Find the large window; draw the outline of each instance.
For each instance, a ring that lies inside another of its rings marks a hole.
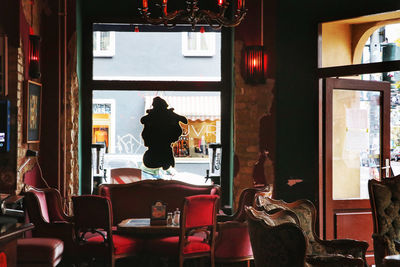
[[[153,27],[148,31],[141,27],[139,32],[135,32],[132,27],[122,24],[95,24],[93,30],[93,54],[95,56],[100,37],[112,36],[115,50],[113,57],[93,57],[93,79],[100,88],[108,83],[108,89],[92,89],[92,127],[91,131],[92,153],[92,176],[101,177],[107,182],[113,182],[110,178],[110,170],[116,168],[140,168],[142,172],[142,179],[174,179],[196,184],[208,184],[212,181],[205,178],[210,167],[209,144],[221,144],[221,125],[222,121],[221,110],[221,33],[213,30],[205,33],[191,32],[190,28],[178,27],[172,31],[155,31]],[[175,160],[175,167],[167,170],[149,168],[142,163],[143,154],[147,149],[141,135],[143,128],[140,120],[152,106],[152,100],[157,96],[163,98],[176,113],[187,118],[188,124],[181,124],[184,133],[171,147]],[[121,82],[124,82],[124,90],[114,89],[110,84],[120,89]],[[104,147],[97,158],[100,146]],[[105,40],[106,45],[110,41]]]
[[[209,169],[209,144],[221,143],[220,130],[221,119],[220,112],[220,92],[178,92],[170,91],[166,92],[152,91],[117,91],[113,90],[101,91],[95,90],[93,94],[93,109],[92,144],[105,144],[104,164],[105,176],[109,181],[110,170],[114,168],[139,168],[144,171],[143,176],[150,178],[159,178],[180,180],[191,183],[204,184],[207,169]],[[182,124],[183,133],[177,142],[172,144],[172,149],[175,160],[175,168],[167,171],[161,169],[150,170],[143,165],[142,161],[143,155],[146,150],[141,134],[143,129],[140,119],[147,114],[146,111],[152,108],[152,101],[155,96],[162,97],[177,114],[185,116],[188,120],[188,124]]]
[[[110,39],[110,44],[105,47],[112,47],[111,43],[115,42],[115,52],[112,57],[95,57],[93,63],[93,80],[152,81],[221,81],[221,32],[191,32],[190,28],[181,27],[176,27],[174,31],[147,32],[145,27],[140,32],[126,31],[134,28],[123,25],[114,25],[116,32],[108,32],[96,31],[94,35],[94,45],[101,47],[98,37],[104,36],[116,36]],[[106,25],[101,24],[96,24],[94,29],[100,29]],[[94,55],[98,54],[98,48],[94,47]]]

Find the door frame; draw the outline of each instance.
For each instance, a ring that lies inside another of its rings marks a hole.
[[[373,91],[377,91],[381,92],[380,104],[381,110],[380,114],[381,126],[381,159],[380,166],[384,165],[384,159],[390,158],[390,83],[384,82],[344,79],[328,78],[324,80],[324,122],[324,170],[324,201],[325,205],[324,212],[325,216],[324,227],[325,233],[324,237],[327,239],[333,239],[337,238],[335,232],[334,215],[335,211],[348,209],[349,205],[357,207],[357,212],[370,212],[370,206],[369,199],[339,200],[333,200],[332,186],[332,163],[332,146],[328,144],[332,144],[332,94],[334,89]],[[383,178],[384,170],[380,167],[381,176]]]

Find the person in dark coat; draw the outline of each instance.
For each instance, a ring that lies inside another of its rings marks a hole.
[[[144,153],[143,160],[144,165],[149,168],[162,168],[166,170],[175,165],[171,144],[179,139],[182,133],[182,129],[179,122],[186,124],[189,123],[185,117],[175,113],[173,108],[168,108],[167,102],[163,99],[159,97],[155,97],[152,104],[153,108],[146,111],[147,115],[143,116],[140,121],[144,126],[144,128],[141,135],[144,140],[144,145],[149,149]]]

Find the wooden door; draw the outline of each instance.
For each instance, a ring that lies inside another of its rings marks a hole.
[[[386,82],[367,81],[329,78],[324,80],[324,154],[324,180],[321,184],[323,188],[325,206],[320,218],[324,223],[324,238],[332,239],[348,238],[367,241],[369,245],[367,259],[369,264],[373,263],[373,247],[372,236],[373,226],[370,208],[367,183],[369,179],[379,179],[387,175],[382,167],[390,157],[390,84]]]

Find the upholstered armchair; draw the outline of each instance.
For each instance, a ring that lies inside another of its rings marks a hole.
[[[252,206],[254,201],[255,194],[262,192],[267,189],[261,188],[246,188],[241,193],[239,199],[238,206],[235,213],[232,215],[217,215],[217,230],[218,234],[215,247],[215,258],[217,265],[222,265],[226,263],[241,262],[246,262],[248,267],[250,265],[250,261],[253,260],[253,254],[251,246],[246,218],[245,206]]]
[[[377,267],[383,266],[382,261],[385,256],[390,255],[400,254],[400,176],[396,176],[392,178],[383,178],[382,181],[373,180],[369,180],[368,184],[369,194],[373,219],[373,239],[374,245],[375,263]]]
[[[312,202],[308,200],[298,200],[291,203],[287,203],[281,200],[274,200],[263,196],[257,195],[256,197],[258,206],[263,208],[266,212],[273,213],[276,211],[281,209],[293,211],[299,219],[299,225],[303,230],[307,239],[307,256],[322,256],[325,260],[331,262],[329,266],[359,266],[360,259],[366,267],[367,265],[365,256],[368,246],[367,242],[348,239],[322,240],[315,234],[316,213],[316,209]],[[335,262],[334,258],[338,259]]]
[[[58,238],[64,242],[64,258],[68,261],[73,259],[74,255],[74,233],[73,229],[72,218],[64,213],[62,206],[61,196],[58,190],[53,188],[45,188],[41,189],[31,188],[25,193],[24,201],[24,205],[29,221],[33,223],[35,227],[32,231],[33,237],[52,238]]]
[[[293,212],[286,210],[281,210],[273,214],[268,214],[263,211],[258,211],[251,207],[246,207],[246,211],[248,220],[249,233],[254,256],[255,267],[305,267],[306,247],[307,247],[305,235],[298,225],[298,220],[296,216]]]

